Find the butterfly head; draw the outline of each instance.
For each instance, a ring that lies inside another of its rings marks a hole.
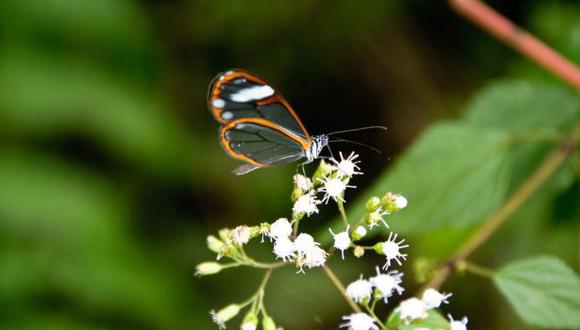
[[[329,141],[329,139],[327,135],[318,135],[312,137],[312,141],[309,148],[306,153],[307,162],[311,162],[315,159],[317,159],[324,148],[328,145]]]

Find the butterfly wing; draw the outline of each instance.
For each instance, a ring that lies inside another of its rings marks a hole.
[[[248,163],[241,166],[234,171],[238,175],[246,173],[260,167],[284,164],[290,163],[304,157],[309,144],[309,141],[278,125],[264,119],[258,118],[241,118],[227,123],[220,127],[220,141],[224,149],[230,156]]]
[[[231,70],[220,74],[215,77],[210,85],[208,100],[209,107],[216,120],[222,123],[227,123],[231,121],[243,118],[260,118],[284,128],[296,135],[307,140],[311,139],[299,118],[282,95],[275,90],[263,79],[251,73],[240,70]]]

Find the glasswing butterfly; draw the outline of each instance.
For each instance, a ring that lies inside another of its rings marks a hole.
[[[229,155],[246,163],[233,170],[235,174],[241,175],[262,167],[292,163],[305,157],[304,165],[318,158],[321,152],[329,143],[329,135],[355,130],[350,130],[312,136],[307,131],[297,115],[282,95],[274,89],[263,79],[252,73],[242,70],[235,69],[220,73],[211,82],[208,95],[208,107],[218,122],[222,124],[219,130],[220,141],[223,148]],[[343,139],[338,139],[331,142],[337,141],[359,143]],[[377,128],[386,129],[380,126],[373,126],[360,129]]]

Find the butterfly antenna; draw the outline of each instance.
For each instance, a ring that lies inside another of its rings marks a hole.
[[[363,127],[359,128],[344,130],[331,132],[326,134],[328,136],[336,134],[351,132],[366,130],[375,129],[387,130],[387,127],[383,126],[366,126],[368,127]]]
[[[366,144],[359,142],[346,139],[338,138],[328,141],[331,143],[338,142],[342,142],[349,143],[366,147],[378,153],[378,154],[382,154],[384,153],[380,150],[376,148]]]

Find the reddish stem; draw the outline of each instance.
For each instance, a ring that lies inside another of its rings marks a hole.
[[[450,5],[454,10],[485,30],[492,35],[501,40],[527,57],[545,69],[571,85],[580,93],[580,68],[576,65],[565,58],[534,36],[516,25],[483,2],[479,0],[450,0]]]

